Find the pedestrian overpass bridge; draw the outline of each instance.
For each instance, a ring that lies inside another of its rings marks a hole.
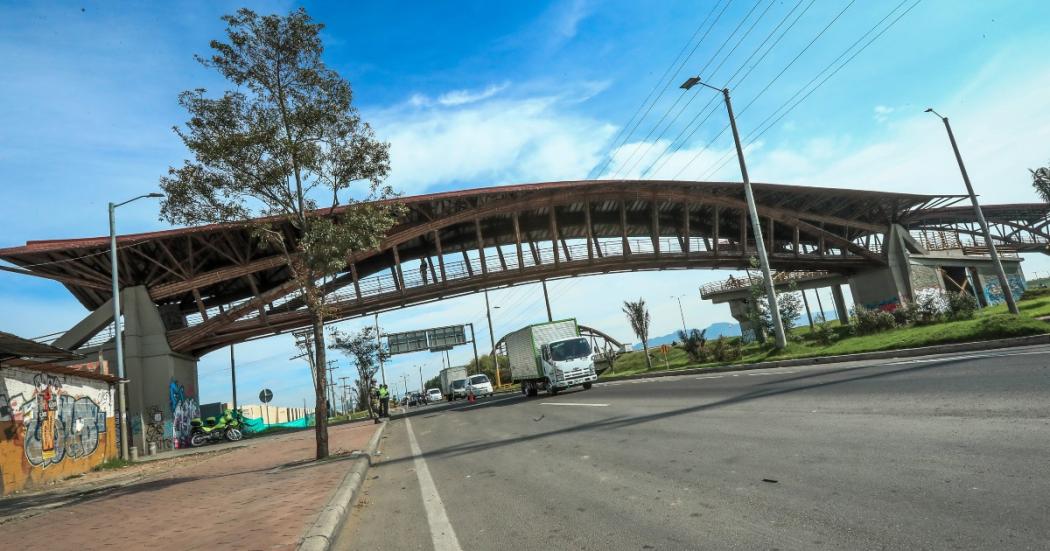
[[[619,180],[555,182],[457,191],[402,198],[406,212],[376,250],[348,252],[346,267],[324,285],[333,321],[526,282],[602,273],[695,268],[747,268],[755,251],[741,183]],[[159,312],[171,350],[195,357],[229,344],[308,326],[309,318],[281,253],[252,239],[246,225],[228,224],[119,236],[121,288],[140,288]],[[918,246],[951,239],[979,253],[984,246],[970,207],[951,206],[966,198],[756,183],[754,193],[772,268],[781,271],[823,271],[845,274],[887,266],[892,260],[884,249],[892,228],[904,229]],[[95,238],[29,242],[22,246],[0,250],[0,258],[12,264],[2,269],[58,280],[89,310],[105,313],[110,294],[108,238]],[[1046,204],[985,206],[998,243],[1009,251],[1045,250],[1050,237]],[[111,339],[111,317],[62,342],[73,350]]]
[[[556,182],[483,188],[399,198],[405,212],[375,250],[348,251],[344,268],[324,283],[331,322],[485,290],[543,280],[620,272],[700,268],[747,269],[756,251],[741,183],[602,180]],[[131,432],[141,450],[155,442],[161,450],[180,440],[181,421],[197,396],[197,360],[206,353],[228,345],[310,326],[310,321],[282,253],[253,238],[248,224],[223,224],[121,236],[117,238]],[[757,183],[752,186],[772,268],[782,272],[824,273],[848,278],[857,303],[891,304],[904,299],[918,284],[931,281],[928,263],[973,265],[986,258],[971,208],[956,206],[964,196],[923,195]],[[113,331],[109,237],[30,242],[0,250],[1,270],[57,280],[90,312],[80,323],[51,340],[56,347],[113,359]],[[1049,216],[1046,204],[985,206],[998,245],[1011,252],[1047,250]],[[959,245],[937,257],[937,242]]]

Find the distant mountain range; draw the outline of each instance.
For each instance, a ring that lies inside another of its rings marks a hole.
[[[724,322],[716,322],[706,328],[705,338],[712,340],[723,335],[727,337],[740,336],[741,332],[740,327],[738,323]],[[671,344],[679,340],[677,331],[664,335],[649,338],[649,347],[658,347],[664,344]],[[836,313],[833,311],[824,312],[825,320],[832,321],[836,319]],[[797,326],[803,326],[809,324],[804,312],[801,317],[797,322]],[[639,351],[643,348],[641,343],[635,343],[632,348]]]
[[[716,339],[723,334],[727,337],[737,336],[741,335],[739,323],[717,322],[707,326],[705,336],[708,339]],[[665,335],[649,338],[649,347],[659,346],[666,344],[670,344],[678,340],[678,336],[677,331]],[[643,348],[640,342],[632,346],[634,350],[640,350]]]

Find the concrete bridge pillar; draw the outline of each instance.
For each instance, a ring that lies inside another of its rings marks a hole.
[[[146,454],[152,442],[159,451],[189,446],[190,420],[199,415],[197,358],[172,351],[166,337],[167,326],[144,286],[122,289],[121,296],[123,317],[124,357],[128,410],[130,445],[137,446],[142,454]],[[107,302],[54,342],[59,346],[68,346],[75,349],[112,323],[112,303]],[[81,348],[77,351],[88,356],[101,354],[115,370],[116,363],[114,343],[110,341],[97,347]]]
[[[842,290],[840,285],[832,285],[831,289],[833,300],[835,304],[836,312],[841,325],[849,325],[849,315],[846,307]]]

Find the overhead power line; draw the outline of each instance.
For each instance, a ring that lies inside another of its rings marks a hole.
[[[717,108],[716,96],[711,96],[706,104],[703,104],[693,117],[678,133],[667,148],[657,156],[642,173],[643,178],[648,174],[658,172],[665,167],[673,155],[688,143],[696,132],[708,121]],[[751,73],[780,42],[817,0],[811,0],[797,17],[783,31],[764,53],[752,65],[751,62],[755,57],[777,32],[784,23],[788,21],[805,0],[799,0],[766,36],[728,79],[727,86],[734,86],[747,80]],[[749,68],[738,81],[733,82],[744,68]],[[697,122],[702,114],[703,119]],[[692,98],[697,98],[695,93]]]
[[[753,129],[746,138],[747,142],[744,147],[754,144],[763,135],[811,95],[898,22],[918,5],[923,0],[917,0],[900,13],[888,24],[880,30],[858,49],[850,55],[851,51],[866,38],[877,30],[881,25],[910,0],[904,0],[893,8],[890,12],[863,34],[830,63],[826,66]],[[731,159],[731,155],[724,156],[713,164],[713,169],[705,171],[703,178],[715,174]],[[821,80],[796,101],[790,103],[825,73],[828,74]],[[831,71],[832,67],[848,54],[848,58]],[[790,104],[786,110],[780,111]]]
[[[781,78],[785,73],[789,69],[831,28],[857,0],[852,0],[835,15],[783,68],[766,84],[758,94],[753,97],[747,105],[737,113],[737,119],[761,97],[769,90],[771,86]],[[673,179],[677,179],[692,163],[696,161],[704,150],[702,149],[695,154],[676,174]],[[718,133],[719,137],[728,128],[728,124]],[[710,140],[713,144],[714,139]]]
[[[688,55],[683,58],[682,55],[695,37],[705,25],[718,8],[720,1],[719,0],[708,14],[689,40],[683,47],[674,61],[670,64],[647,97],[613,140],[606,154],[605,160],[594,174],[593,178],[600,178],[611,162],[613,153],[629,140],[638,126],[673,83],[667,78],[679,72],[704,41],[733,0],[726,0],[725,4],[692,49]],[[655,92],[660,88],[661,84],[665,85],[658,95],[649,102]],[[644,108],[645,112],[639,117],[637,116]],[[630,128],[630,132],[624,133],[626,128]],[[637,119],[632,126],[630,121]],[[674,69],[676,62],[679,66]]]
[[[647,145],[641,155],[631,162],[641,147],[640,143],[622,167],[624,177],[630,173],[646,156],[652,148],[654,144],[660,140],[695,99],[696,95],[691,95],[686,103],[671,119],[655,140],[650,141],[651,136],[660,126],[684,95],[680,95],[673,105],[668,109],[642,142]],[[756,2],[700,70],[700,74],[707,74],[707,70],[760,5],[761,1]],[[716,74],[741,44],[765,16],[773,5],[776,0],[769,0],[765,8],[752,23],[745,32],[736,42],[711,74]]]

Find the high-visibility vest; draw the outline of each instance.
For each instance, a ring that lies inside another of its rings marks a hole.
[[[389,390],[385,388],[380,388],[379,390],[379,394],[380,398],[387,398],[389,394]]]

